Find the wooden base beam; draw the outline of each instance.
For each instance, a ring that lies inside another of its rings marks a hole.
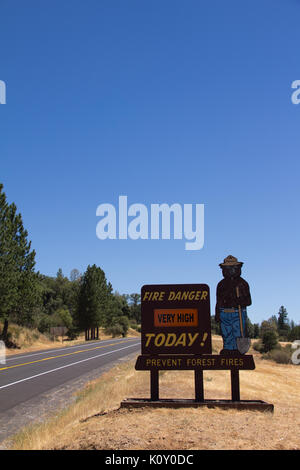
[[[145,398],[130,398],[122,401],[120,406],[123,408],[137,408],[144,407],[155,408],[159,407],[176,408],[180,408],[191,407],[195,408],[204,406],[208,408],[220,408],[227,409],[246,410],[266,412],[274,412],[274,405],[260,400],[241,400],[236,402],[229,400],[219,400],[207,399],[200,402],[190,399],[162,399],[155,401]]]

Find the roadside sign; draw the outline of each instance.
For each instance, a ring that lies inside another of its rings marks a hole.
[[[210,309],[210,296],[208,284],[177,284],[175,285],[146,285],[142,287],[141,297],[142,341],[142,354],[149,354],[153,355],[162,354],[208,354],[212,353],[211,338]]]
[[[136,359],[135,370],[150,371],[150,400],[146,398],[129,399],[122,402],[122,406],[136,407],[143,406],[171,406],[169,407],[204,405],[211,407],[225,407],[241,409],[258,409],[262,411],[273,411],[274,405],[258,400],[240,400],[240,385],[239,370],[255,370],[253,356],[242,354],[238,351],[234,351],[230,354],[212,354],[212,347],[210,309],[210,292],[207,284],[182,284],[170,285],[144,285],[141,290],[141,355]],[[195,399],[159,399],[159,372],[166,370],[194,370],[194,377]],[[205,399],[204,394],[204,374],[205,370],[230,370],[231,388],[231,400]]]
[[[65,336],[67,334],[68,330],[68,328],[63,326],[59,326],[57,327],[50,327],[50,334],[54,336]]]
[[[154,355],[153,356],[147,355],[143,355],[138,357],[135,368],[138,370],[234,370],[254,370],[255,368],[254,360],[252,355],[240,355],[240,357],[233,357],[218,355],[160,355],[162,356]]]

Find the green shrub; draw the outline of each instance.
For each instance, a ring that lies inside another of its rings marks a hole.
[[[257,340],[259,341],[254,342],[252,346],[254,350],[259,352],[262,353],[263,351],[263,346],[261,340]]]
[[[71,315],[68,309],[64,308],[62,308],[58,310],[52,315],[52,318],[53,326],[64,326],[68,328],[72,328],[73,320]]]
[[[137,330],[138,326],[138,325],[135,319],[131,319],[130,318],[129,323],[130,328]]]
[[[46,314],[41,314],[39,320],[38,328],[39,332],[43,333],[49,332],[51,326],[56,326],[53,324],[53,320],[51,316]]]
[[[290,354],[286,351],[282,349],[274,349],[270,351],[262,356],[263,359],[269,359],[275,361],[276,363],[283,364],[288,364],[291,362],[290,358]]]
[[[117,336],[122,336],[123,334],[123,330],[122,325],[118,324],[113,324],[115,325],[110,326],[105,329],[105,334],[110,335],[112,335],[113,338]]]
[[[293,327],[289,333],[288,337],[289,341],[299,340],[300,338],[300,325]]]
[[[263,352],[268,352],[274,349],[278,344],[278,335],[275,330],[270,329],[263,332],[262,339],[263,348]]]
[[[76,328],[72,327],[70,328],[69,328],[67,332],[67,336],[69,340],[74,340],[78,338],[80,333]]]
[[[107,326],[105,330],[105,333],[109,335],[111,334],[113,337],[122,335],[121,336],[125,337],[127,334],[130,325],[128,317],[124,316],[119,316],[115,317],[112,324]]]

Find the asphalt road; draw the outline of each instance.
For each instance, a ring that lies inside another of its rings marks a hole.
[[[63,395],[62,391],[71,384],[81,384],[85,382],[78,380],[86,377],[86,381],[93,376],[94,372],[98,374],[109,368],[117,361],[131,354],[140,352],[140,338],[125,338],[101,341],[87,342],[80,345],[53,349],[45,351],[14,355],[6,357],[6,364],[0,364],[0,424],[3,429],[3,422],[7,423],[5,418],[9,416],[14,425],[8,427],[15,430],[17,426],[15,421],[19,419],[20,425],[30,420],[31,414],[34,419],[36,413],[31,411],[36,408],[35,404],[41,404],[42,397],[44,397],[43,409],[47,409],[47,403],[54,396]],[[26,414],[26,410],[31,410],[26,420],[20,418],[20,414]],[[9,432],[5,432],[2,437],[6,437]],[[2,433],[0,428],[0,438]]]

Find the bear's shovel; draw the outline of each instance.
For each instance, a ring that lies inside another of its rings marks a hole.
[[[236,338],[236,341],[238,350],[241,354],[245,354],[249,349],[251,344],[251,342],[250,338],[248,338],[244,337],[244,332],[242,318],[242,312],[241,307],[242,306],[238,305],[239,315],[240,327],[241,333],[241,337]],[[239,298],[239,289],[237,285],[236,290],[237,298]]]

